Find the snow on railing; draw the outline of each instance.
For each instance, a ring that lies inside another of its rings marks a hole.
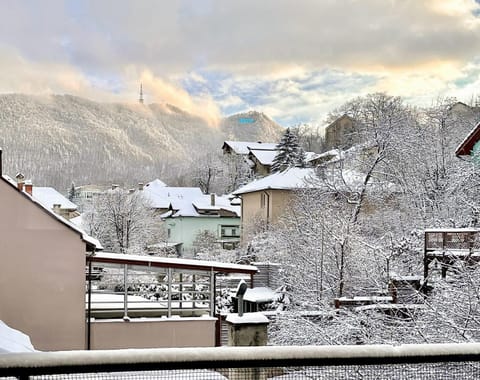
[[[315,366],[355,366],[439,363],[480,362],[480,343],[460,343],[458,344],[417,344],[394,346],[387,345],[325,346],[273,346],[251,347],[223,347],[113,350],[46,352],[0,355],[0,377],[38,375],[44,374],[133,371],[187,369],[249,368]],[[465,367],[467,372],[469,367]]]

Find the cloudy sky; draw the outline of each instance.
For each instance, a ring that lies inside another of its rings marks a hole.
[[[285,126],[306,122],[322,124],[327,112],[354,97],[378,91],[401,96],[413,104],[431,104],[437,97],[454,96],[465,102],[480,94],[480,0],[147,0],[41,0],[0,0],[0,93],[73,94],[100,101],[134,102],[138,96],[139,83],[143,83],[146,102],[167,102],[209,118],[252,109],[264,112]]]

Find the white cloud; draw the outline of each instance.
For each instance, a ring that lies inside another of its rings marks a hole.
[[[413,99],[435,98],[439,93],[451,91],[458,95],[474,90],[479,81],[468,75],[470,65],[477,67],[480,36],[479,4],[473,0],[362,0],[327,1],[307,0],[243,0],[239,2],[174,0],[168,2],[112,0],[76,2],[50,0],[42,3],[0,2],[0,91],[37,93],[66,92],[102,100],[126,101],[137,99],[139,81],[144,81],[148,100],[169,102],[214,122],[219,113],[216,103],[224,110],[258,108],[287,123],[303,118],[311,120],[321,119],[327,111],[353,97],[369,92],[381,90]],[[224,73],[219,77],[210,77],[201,73]],[[184,86],[187,81],[199,91]]]

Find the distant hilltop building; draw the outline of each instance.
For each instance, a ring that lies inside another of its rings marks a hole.
[[[143,86],[141,82],[140,86],[139,99],[139,103],[142,104],[144,103],[143,90]]]
[[[326,127],[325,134],[325,142],[326,150],[329,150],[337,148],[343,149],[347,149],[358,143],[358,128],[357,124],[355,120],[349,116],[345,114],[334,121]]]

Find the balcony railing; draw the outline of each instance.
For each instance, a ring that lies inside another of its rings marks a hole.
[[[456,379],[480,379],[480,343],[472,344],[432,344],[392,346],[383,345],[369,346],[327,346],[237,347],[157,349],[141,350],[81,351],[18,354],[0,355],[0,378],[7,377],[21,379]]]

